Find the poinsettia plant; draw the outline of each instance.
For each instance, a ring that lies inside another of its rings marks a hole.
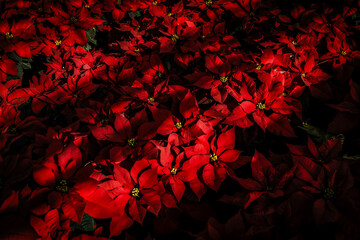
[[[211,0],[2,0],[0,10],[0,239],[310,239],[317,238],[360,239],[360,158],[359,117],[360,109],[359,54],[360,8],[359,1]]]

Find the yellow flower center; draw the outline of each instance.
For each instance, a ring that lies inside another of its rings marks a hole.
[[[208,6],[211,6],[213,4],[212,0],[208,0],[206,2],[205,0],[205,4]]]
[[[226,83],[228,81],[228,77],[226,76],[221,76],[220,79],[221,82]]]
[[[295,47],[298,43],[296,41],[293,41],[291,42]]]
[[[75,23],[79,20],[77,18],[73,17],[71,17],[70,20],[72,23]]]
[[[257,103],[256,107],[261,110],[264,110],[266,107],[265,103],[264,103],[258,102],[260,103]]]
[[[104,124],[108,123],[109,119],[105,118],[102,119],[98,122],[103,125]]]
[[[129,146],[132,147],[134,146],[136,141],[135,138],[129,138],[131,139],[127,139],[129,140],[127,141]]]
[[[177,169],[176,168],[172,168],[171,170],[171,174],[174,175],[178,174],[177,173]]]
[[[287,95],[284,91],[282,94],[283,97],[286,97]]]
[[[324,163],[326,162],[321,158],[318,158],[317,160],[318,162],[323,164]]]
[[[274,189],[272,186],[266,186],[266,192],[272,192]]]
[[[347,52],[345,51],[341,51],[341,55],[344,56],[348,55],[347,54]]]
[[[303,73],[300,75],[304,78],[307,76],[305,75],[307,74]]]
[[[257,64],[256,70],[260,71],[261,70],[262,66],[261,64]]]
[[[158,1],[153,1],[152,4],[156,6],[157,4],[158,6]]]
[[[161,78],[162,78],[163,74],[164,73],[158,72],[157,73],[158,77]]]
[[[335,194],[334,190],[333,189],[328,187],[329,188],[325,188],[323,192],[323,197],[326,199],[330,199],[334,198]]]
[[[204,35],[202,35],[201,38],[204,39],[207,37]]]
[[[13,34],[9,33],[11,32],[6,32],[5,35],[7,39],[12,39],[13,38]]]
[[[216,162],[218,160],[218,156],[214,153],[211,153],[210,156],[210,161],[212,162]]]
[[[343,143],[344,145],[345,137],[343,134],[338,134],[337,137],[338,138],[340,139],[342,145]]]
[[[55,187],[56,191],[63,193],[67,193],[69,191],[69,187],[68,186],[66,180],[61,180],[57,186]]]
[[[135,189],[134,187],[131,191],[131,196],[136,197],[140,197],[139,194],[140,193],[139,189],[135,187]]]
[[[254,17],[255,15],[255,13],[254,12],[250,12],[249,16],[250,14],[250,17]]]
[[[134,50],[134,52],[139,53],[140,51],[140,49],[138,48]]]
[[[122,4],[122,1],[121,0],[117,0],[117,4],[118,6]]]
[[[328,139],[331,140],[335,140],[336,138],[336,136],[332,135],[334,136],[329,136]]]
[[[90,7],[90,6],[86,4],[84,7],[89,9]]]
[[[174,34],[171,36],[171,40],[175,42],[177,42],[177,41],[179,38],[179,36],[175,34]]]
[[[56,40],[55,42],[56,46],[58,46],[62,44],[62,41],[60,40]]]
[[[64,70],[65,70],[65,66],[60,67]]]
[[[105,170],[106,167],[103,165],[98,163],[92,162],[92,165],[96,170],[101,171]]]
[[[183,127],[181,122],[176,122],[175,127],[179,130]]]
[[[18,131],[17,130],[16,127],[10,127],[8,130],[9,133],[14,134]]]
[[[148,101],[152,103],[156,101],[155,100],[153,97],[149,97],[148,100]]]
[[[173,17],[173,13],[168,13],[167,16],[171,17],[172,15]]]
[[[308,123],[304,121],[302,123],[303,128],[304,126],[305,128],[310,126],[309,123]]]

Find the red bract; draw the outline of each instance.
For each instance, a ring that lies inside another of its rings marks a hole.
[[[40,217],[32,216],[30,218],[30,223],[33,228],[36,232],[37,234],[43,238],[53,238],[58,235],[60,231],[62,236],[60,237],[65,238],[69,237],[70,231],[70,221],[63,217],[59,214],[58,210],[54,209],[52,210],[51,210],[45,215],[44,219],[38,218]]]
[[[149,126],[141,123],[147,119],[145,110],[136,114],[132,119],[131,117],[132,123],[122,114],[117,114],[114,123],[114,128],[108,124],[108,122],[106,119],[102,122],[96,126],[91,126],[91,131],[95,138],[102,141],[105,140],[121,144],[111,149],[110,154],[112,161],[118,163],[123,161],[131,154],[137,155],[140,150],[142,146],[145,144],[145,140],[151,139],[156,133],[156,129],[153,128],[153,126]]]
[[[128,214],[132,219],[140,223],[143,222],[146,212],[149,211],[157,215],[161,208],[162,197],[165,193],[165,190],[163,186],[157,179],[156,170],[151,167],[146,160],[139,160],[134,164],[129,173],[127,170],[117,165],[114,165],[114,177],[98,185],[105,190],[112,199],[119,211],[124,214]]]
[[[284,88],[282,82],[274,80],[276,75],[282,77],[281,75],[273,71],[272,74],[265,73],[258,76],[264,82],[257,90],[255,84],[249,81],[248,85],[243,84],[241,91],[241,97],[245,100],[240,103],[240,105],[233,110],[240,113],[238,114],[246,121],[241,121],[242,127],[246,127],[250,125],[248,120],[245,118],[247,114],[251,114],[253,121],[255,122],[265,131],[266,129],[273,133],[288,137],[293,137],[294,133],[293,130],[285,116],[297,111],[294,107],[289,105],[284,99]],[[266,113],[270,110],[274,111],[268,117]],[[235,116],[231,115],[228,121],[232,121]]]
[[[235,16],[240,18],[247,17],[254,17],[255,15],[255,11],[260,7],[261,1],[259,0],[246,0],[244,1],[225,1],[224,3],[224,7],[227,9],[232,11]]]
[[[251,166],[253,179],[237,179],[241,186],[250,191],[248,199],[244,206],[245,209],[253,202],[265,194],[271,198],[275,198],[280,197],[284,195],[284,187],[287,182],[293,175],[296,165],[290,169],[275,169],[271,162],[270,162],[260,153],[256,151],[251,161]]]
[[[144,75],[143,79],[142,77],[142,82],[149,83],[154,83],[156,78],[160,79],[165,77],[164,76],[165,70],[162,62],[159,56],[154,54],[150,56],[149,57],[148,61],[144,61],[143,65],[142,66],[142,72]]]
[[[307,170],[301,167],[297,171],[296,176],[309,184],[302,187],[305,191],[312,193],[314,197],[314,201],[312,210],[316,224],[320,225],[329,222],[336,222],[342,219],[347,218],[352,215],[351,210],[348,209],[341,212],[342,207],[348,204],[355,206],[351,203],[359,196],[353,186],[354,182],[347,165],[341,163],[339,164],[334,164],[329,170],[322,169],[317,175],[311,170]]]
[[[85,51],[81,48],[77,48],[77,54],[79,54],[79,56],[74,57],[72,60],[75,64],[77,70],[74,74],[82,74],[84,78],[86,78],[89,80],[93,78],[101,78],[101,75],[105,75],[104,71],[106,67],[106,66],[102,64],[102,59],[103,55],[99,52],[87,52]]]
[[[42,215],[49,207],[54,208],[61,208],[65,216],[75,222],[81,223],[82,216],[85,206],[85,204],[79,194],[77,184],[76,186],[77,177],[82,177],[74,175],[81,165],[81,151],[73,145],[69,145],[59,154],[50,157],[40,166],[36,166],[33,175],[34,180],[40,185],[44,187],[44,188],[34,192],[30,198],[30,200],[40,198],[38,197],[46,193],[49,206],[45,205],[32,210],[37,215]]]
[[[211,72],[215,74],[214,76],[209,75],[204,73],[205,74],[198,75],[196,74],[188,77],[189,80],[196,79],[195,86],[202,88],[211,90],[211,95],[217,102],[223,103],[227,98],[228,94],[232,95],[233,97],[238,98],[234,93],[235,92],[234,88],[238,86],[238,82],[240,81],[242,77],[240,71],[236,69],[232,70],[230,64],[227,60],[223,60],[219,57],[215,55],[207,55],[205,58],[205,65]]]
[[[190,147],[184,150],[187,156],[192,156],[183,166],[187,168],[192,168],[196,171],[202,168],[202,179],[207,186],[216,191],[217,191],[221,184],[225,179],[228,174],[232,175],[232,170],[227,164],[237,161],[241,152],[242,151],[234,150],[235,144],[235,133],[234,128],[232,128],[221,134],[216,138],[212,138],[211,143],[208,143],[210,136],[206,135],[199,137],[197,143],[194,147]],[[200,199],[203,190],[197,188],[190,182],[192,189]],[[245,164],[247,162],[244,162],[240,159],[241,164]],[[198,181],[196,178],[194,182]],[[199,186],[202,188],[201,183]]]
[[[9,59],[6,55],[0,58],[0,82],[5,82],[6,80],[6,76],[9,75],[17,75],[17,69],[16,64],[13,60]]]
[[[294,71],[298,73],[305,85],[308,86],[324,81],[330,78],[331,77],[320,69],[320,68],[316,67],[316,62],[315,60],[316,56],[310,52],[309,51],[307,55],[305,54],[301,55],[297,60],[296,58],[294,64],[295,66]]]
[[[145,8],[149,8],[147,9],[152,16],[157,17],[163,17],[166,13],[166,8],[163,4],[162,6],[163,1],[161,0],[157,1],[147,0],[148,1],[143,1],[139,2],[140,4],[140,8],[144,9]]]
[[[313,142],[311,138],[308,138],[307,149],[303,146],[288,145],[294,160],[299,163],[307,164],[305,162],[309,163],[309,161],[313,162],[311,168],[315,168],[314,163],[316,163],[320,165],[333,163],[333,161],[339,161],[339,154],[342,149],[342,145],[341,140],[337,139],[331,140],[326,141],[325,143],[320,146],[318,146]]]
[[[184,163],[187,159],[185,157],[185,152],[181,152],[180,148],[172,147],[169,143],[166,147],[158,146],[160,150],[160,164],[158,168],[158,173],[162,175],[162,180],[164,184],[168,184],[172,187],[172,192],[179,203],[185,191],[185,186],[184,182],[188,182],[193,180],[194,176],[191,168],[183,167]],[[157,164],[157,162],[154,163]]]
[[[329,51],[330,52],[326,54],[320,59],[324,60],[333,61],[333,67],[336,68],[341,66],[347,62],[348,61],[353,61],[353,59],[358,58],[360,57],[360,52],[358,51],[351,51],[350,47],[346,41],[345,35],[343,33],[339,33],[339,36],[335,35],[329,35],[327,39],[327,47]]]
[[[84,7],[76,9],[71,6],[67,6],[70,7],[70,13],[65,12],[60,8],[53,8],[54,13],[55,11],[55,16],[46,20],[57,26],[60,26],[61,33],[68,41],[68,45],[71,46],[76,42],[80,45],[86,45],[87,39],[85,30],[88,30],[97,25],[103,24],[103,20],[99,19],[92,18],[89,11]]]
[[[3,49],[7,52],[15,51],[19,56],[29,58],[27,57],[32,57],[31,48],[38,44],[35,42],[29,42],[29,40],[34,38],[35,34],[35,29],[33,24],[34,18],[32,18],[21,20],[17,22],[13,21],[12,25],[6,20],[0,21],[0,32],[2,40],[0,41],[4,47],[5,45],[7,49]]]
[[[11,190],[12,186],[21,181],[27,178],[31,174],[31,170],[30,157],[23,154],[19,154],[15,155],[10,155],[4,158],[0,156],[0,164],[1,184],[2,194],[7,195]],[[5,211],[8,206],[5,205],[3,207]],[[3,148],[6,146],[0,146]],[[0,154],[3,155],[3,153]],[[10,204],[12,203],[7,203]]]
[[[0,95],[2,98],[4,103],[13,104],[11,105],[18,106],[24,103],[28,100],[29,96],[23,89],[17,89],[21,84],[19,80],[11,80],[4,83],[5,84],[0,84]]]
[[[192,40],[196,39],[199,35],[199,28],[192,22],[188,21],[184,21],[184,19],[180,19],[178,20],[168,17],[163,20],[165,20],[163,24],[166,28],[167,30],[166,32],[160,30],[162,34],[166,35],[168,37],[159,37],[158,40],[160,43],[160,53],[167,53],[172,52],[177,42],[185,39]],[[180,27],[183,25],[179,25],[184,23],[185,27]]]
[[[158,105],[169,100],[170,96],[169,95],[169,90],[167,84],[166,86],[167,81],[166,80],[156,85],[143,85],[142,83],[135,81],[131,87],[123,86],[122,89],[126,92],[129,97],[124,97],[122,102],[125,103],[128,101],[135,107],[138,107],[142,105],[146,107],[151,111],[154,111],[151,109],[156,109]]]
[[[329,130],[336,133],[348,132],[351,129],[358,124],[358,117],[360,100],[359,95],[360,97],[360,85],[351,79],[349,83],[350,85],[350,91],[345,97],[343,101],[337,104],[331,104],[329,105],[339,111],[335,117],[333,121],[329,126]],[[346,122],[346,124],[343,123]]]
[[[212,11],[209,9],[215,9],[221,11],[223,10],[219,9],[220,5],[221,7],[221,2],[217,1],[202,0],[196,1],[192,0],[187,6],[194,7],[196,7],[203,10],[206,9],[208,11]],[[219,12],[220,14],[222,13],[220,12]]]

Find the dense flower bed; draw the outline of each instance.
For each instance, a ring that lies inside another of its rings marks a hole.
[[[270,0],[57,0],[1,0],[0,28],[0,239],[7,239],[314,239],[358,239],[360,235],[360,127],[360,53],[358,49],[360,24],[359,1],[327,1],[321,2]]]

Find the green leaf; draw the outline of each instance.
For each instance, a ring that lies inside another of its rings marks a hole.
[[[321,129],[309,124],[304,122],[302,126],[298,126],[298,127],[306,132],[308,133],[306,134],[313,136],[314,140],[320,143],[322,143],[326,141],[326,136],[327,134],[322,130]]]
[[[33,62],[32,58],[23,58],[19,56],[16,52],[11,52],[7,54],[9,58],[10,58],[17,62],[21,62],[28,63]]]
[[[7,54],[9,58],[10,58],[17,62],[22,61],[22,58],[15,52],[11,52]]]
[[[14,76],[16,75],[11,76],[13,75],[7,75],[6,77],[6,81],[15,80],[13,79],[17,79],[21,78],[17,76],[19,76],[19,73],[18,71],[18,75]],[[23,73],[21,73],[20,72],[21,76],[23,76]]]
[[[17,68],[17,78],[22,78],[24,73],[24,70],[32,69],[31,64],[33,62],[32,58],[23,58],[19,56],[16,52],[11,52],[7,54],[9,58],[10,58],[16,62]]]
[[[170,62],[168,61],[165,62],[166,65],[168,70],[171,70],[172,68],[172,66]]]
[[[360,155],[356,155],[350,156],[346,154],[342,157],[345,159],[350,160],[360,160]]]
[[[97,45],[97,40],[95,39],[96,35],[96,28],[92,28],[92,29],[86,31],[86,36],[88,40],[88,42],[93,43],[95,45]]]
[[[140,17],[141,15],[141,14],[140,10],[136,11],[133,11],[128,13],[129,17],[132,19],[137,18],[135,17]]]
[[[19,63],[23,69],[31,69],[31,65],[30,62],[21,62]]]
[[[302,126],[297,126],[301,129],[302,129],[307,132],[307,134],[312,136],[314,140],[318,142],[319,143],[323,143],[328,140],[332,140],[336,138],[340,139],[342,143],[343,143],[345,139],[343,134],[336,134],[338,135],[330,134],[326,133],[326,132],[319,128],[309,124],[310,123],[304,122],[303,122]]]
[[[95,221],[91,216],[86,213],[84,213],[81,223],[82,224],[79,224],[75,222],[71,221],[70,224],[70,225],[73,231],[79,230],[85,232],[91,232],[95,230]]]
[[[84,50],[85,49],[87,51],[91,50],[92,48],[92,47],[88,42],[86,46],[82,46]]]

